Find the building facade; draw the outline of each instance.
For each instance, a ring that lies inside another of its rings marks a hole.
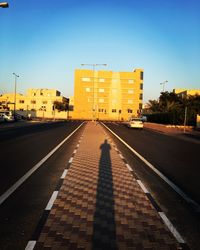
[[[185,97],[190,96],[188,95],[193,95],[191,96],[196,95],[200,95],[200,90],[185,89],[173,89],[173,92],[180,96]]]
[[[28,89],[25,95],[17,93],[10,93],[4,94],[0,96],[0,110],[14,110],[14,104],[16,99],[16,102],[15,109],[17,113],[26,115],[26,113],[31,113],[33,117],[34,116],[39,117],[46,117],[51,118],[55,116],[55,110],[54,103],[57,102],[65,103],[67,102],[67,98],[63,97],[60,92],[54,89]]]
[[[143,101],[143,69],[136,69],[132,72],[120,72],[88,70],[84,70],[76,69],[75,72],[74,97],[74,108],[73,117],[81,119],[102,120],[127,120],[131,117],[139,115],[142,109]]]

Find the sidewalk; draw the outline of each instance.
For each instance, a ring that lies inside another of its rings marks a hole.
[[[169,134],[167,135],[179,136],[180,139],[180,137],[183,139],[189,139],[197,141],[195,142],[200,142],[200,132],[199,130],[195,130],[188,126],[187,125],[186,129],[184,133],[184,127],[182,126],[176,126],[160,124],[155,123],[145,122],[144,125],[145,128],[157,131],[159,132]]]
[[[26,249],[69,249],[102,249],[123,249],[121,250],[132,249],[139,250],[144,249],[148,250],[173,249],[182,249],[183,244],[179,244],[172,234],[165,225],[159,214],[159,207],[157,211],[149,200],[147,191],[141,182],[134,177],[130,168],[124,161],[122,156],[118,151],[106,134],[100,124],[96,124],[92,122],[88,122],[85,127],[79,144],[74,152],[74,156],[69,161],[70,164],[68,169],[64,170],[62,177],[63,181],[59,192],[52,195],[57,197],[52,207],[48,204],[50,210],[46,222],[43,227],[38,238],[29,242]],[[31,248],[31,244],[35,247]]]

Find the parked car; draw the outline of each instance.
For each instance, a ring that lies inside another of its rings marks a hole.
[[[14,121],[14,117],[11,111],[1,111],[0,114],[0,121],[9,122]]]
[[[131,119],[127,122],[127,126],[130,128],[138,128],[142,129],[143,127],[143,122],[141,118],[129,118]]]

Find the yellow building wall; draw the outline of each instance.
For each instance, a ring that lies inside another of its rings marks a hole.
[[[112,120],[126,120],[133,116],[138,116],[138,111],[142,109],[143,80],[143,76],[141,80],[141,74],[143,75],[143,69],[137,69],[132,72],[122,72],[102,71],[84,70],[76,69],[75,72],[74,97],[74,107],[73,118],[87,119]]]
[[[66,98],[62,96],[60,96],[60,92],[54,89],[28,89],[25,95],[20,94],[16,93],[16,112],[19,112],[21,115],[24,110],[24,114],[28,114],[28,111],[34,111],[35,116],[38,117],[42,117],[55,118],[56,113],[56,117],[63,118],[67,118],[67,112],[61,112],[63,113],[53,110],[54,101],[57,101],[62,102]],[[0,102],[4,104],[0,106],[3,108],[5,106],[10,110],[14,110],[14,106],[15,94],[13,93],[8,93],[0,96]]]
[[[185,93],[187,95],[200,95],[200,90],[196,89],[197,90],[187,89],[174,89],[174,93],[178,94]]]

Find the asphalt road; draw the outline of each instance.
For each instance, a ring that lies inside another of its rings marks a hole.
[[[200,151],[200,144],[194,143],[190,141],[184,141],[179,138],[167,136],[167,135],[150,131],[145,129],[141,130],[128,129],[126,126],[115,123],[110,123],[109,127],[133,148],[171,180],[193,199],[200,204],[200,181],[200,173],[198,163],[198,155]]]
[[[200,144],[193,141],[195,140],[186,140],[180,136],[173,136],[165,134],[148,129],[139,130],[135,129],[129,129],[124,125],[117,123],[110,123],[108,122],[104,124],[108,127],[148,161],[174,183],[191,198],[200,204],[200,175],[198,157],[200,150]],[[159,177],[144,163],[136,156],[115,137],[110,133],[111,138],[113,139],[117,146],[124,156],[126,160],[136,173],[139,178],[144,182],[147,188],[151,193],[162,209],[167,215],[192,249],[199,250],[200,240],[200,211],[198,211],[183,199],[167,184]]]
[[[60,148],[5,201],[0,206],[0,249],[13,250],[24,249],[28,241],[31,237],[48,202],[59,181],[60,177],[70,158],[76,145],[81,133],[83,125],[72,137],[63,144]],[[21,177],[30,169],[44,157],[65,138],[81,124],[81,122],[60,122],[56,123],[39,124],[30,126],[12,128],[8,130],[6,129],[1,130],[0,135],[0,150],[1,154],[0,175],[0,196]]]
[[[79,139],[84,125],[68,140],[27,180],[5,201],[0,206],[0,250],[23,249],[31,237],[58,182],[62,173],[68,162]],[[195,143],[191,140],[184,141],[179,137],[170,136],[149,130],[139,130],[129,129],[124,126],[117,123],[105,123],[110,128],[146,159],[157,168],[185,192],[193,199],[198,202],[200,201],[200,189],[198,163],[199,144]],[[0,196],[22,176],[45,156],[54,148],[76,128],[81,124],[81,122],[64,122],[41,124],[0,130],[0,150],[1,154],[0,175]],[[166,184],[117,139],[111,135],[116,144],[139,177],[143,181],[163,210],[189,244],[192,250],[199,250],[200,240],[200,214],[195,211],[185,202]]]

